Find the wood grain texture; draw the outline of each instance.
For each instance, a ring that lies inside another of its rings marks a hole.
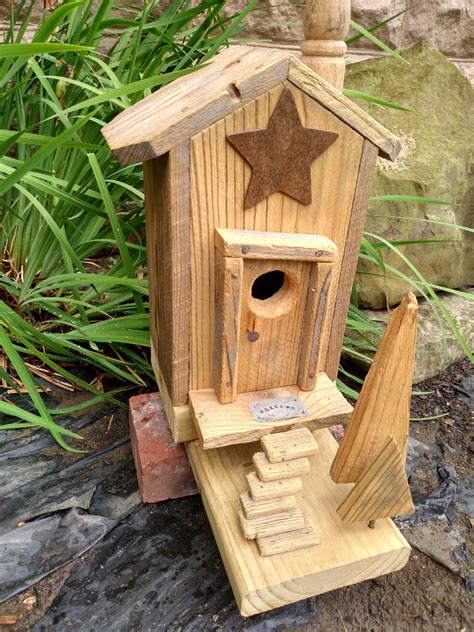
[[[322,334],[329,329],[326,325],[327,309],[326,309],[332,274],[332,264],[317,264],[311,265],[306,302],[305,318],[303,325],[303,332],[297,382],[300,389],[308,391],[315,389],[318,374],[324,370],[320,355],[320,350],[323,345]],[[336,311],[333,321],[339,317]]]
[[[403,465],[406,458],[413,370],[418,314],[418,304],[415,296],[410,292],[393,313],[365,380],[349,424],[331,469],[331,476],[335,482],[358,482],[363,473],[372,462],[374,455],[379,453],[386,441],[387,437],[392,436],[399,447]]]
[[[246,518],[243,511],[239,511],[239,519],[245,539],[255,539],[258,537],[270,536],[288,532],[304,527],[304,518],[300,509],[296,507],[290,510],[269,515],[252,518]]]
[[[305,519],[303,527],[290,532],[267,536],[257,537],[256,541],[259,547],[260,555],[265,556],[278,555],[285,553],[318,545],[320,541],[319,537],[315,531],[313,525],[309,519]]]
[[[349,223],[362,149],[363,138],[330,112],[295,87],[292,90],[304,126],[335,132],[339,135],[337,142],[314,162],[311,168],[312,190],[312,205],[306,206],[280,193],[274,193],[254,207],[243,211],[243,201],[251,174],[251,168],[226,141],[226,134],[266,127],[270,116],[284,88],[283,83],[192,139],[191,182],[192,226],[192,331],[191,390],[211,388],[213,383],[214,315],[215,288],[214,267],[214,233],[216,228],[324,235],[330,239],[342,253],[349,229]],[[328,328],[333,318],[335,294],[339,280],[341,259],[338,254],[334,267],[332,284],[327,303]],[[324,342],[320,350],[321,367],[325,365],[329,335],[322,332]]]
[[[255,99],[286,79],[288,75],[288,52],[253,47],[233,46],[221,53],[207,66],[173,82],[121,113],[102,129],[102,133],[121,164],[131,164],[158,157]]]
[[[328,378],[322,373],[318,378],[316,388],[312,391],[302,391],[295,386],[250,393],[243,393],[237,396],[235,402],[222,406],[219,402],[213,389],[190,392],[190,400],[195,424],[204,448],[215,448],[238,443],[255,441],[272,432],[285,430],[295,427],[304,426],[313,429],[339,424],[346,425],[352,411],[352,407]],[[307,417],[273,422],[257,422],[250,413],[249,404],[256,401],[289,396],[298,397],[303,403],[308,411]]]
[[[342,504],[338,507],[337,511],[344,523],[366,522],[377,519],[409,515],[415,511],[400,449],[393,437],[389,436],[378,454],[362,475]]]
[[[288,77],[289,81],[298,87],[363,136],[377,146],[381,155],[390,160],[394,160],[399,154],[401,146],[397,138],[393,135],[367,113],[343,96],[340,91],[333,87],[318,75],[304,63],[295,57],[291,57]]]
[[[263,129],[227,134],[227,140],[240,154],[252,168],[252,174],[244,200],[244,209],[250,208],[274,192],[280,192],[306,205],[310,204],[312,197],[311,174],[311,164],[338,139],[337,133],[303,127],[291,90],[286,87],[269,119],[268,126]]]
[[[349,29],[350,21],[350,0],[307,0],[303,17],[303,29],[305,38],[300,45],[303,54],[302,61],[306,64],[316,73],[337,89],[342,90],[345,71],[345,62],[344,57],[347,47],[344,41]]]
[[[287,495],[289,496],[276,497],[266,500],[254,501],[247,490],[240,497],[242,508],[246,518],[254,518],[262,516],[266,516],[291,510],[297,507],[295,496]]]
[[[191,276],[189,267],[190,251],[190,146],[188,142],[182,144],[170,153],[144,164],[144,174],[148,273],[150,300],[150,328],[155,352],[173,407],[187,404],[189,386],[191,319]]]
[[[230,403],[236,399],[238,386],[238,365],[243,275],[243,259],[227,257],[216,255],[216,326],[215,349],[216,356],[214,368],[215,372],[214,388],[218,399],[221,404]]]
[[[310,456],[317,454],[318,450],[318,445],[310,430],[306,428],[298,428],[284,432],[275,433],[262,437],[261,443],[269,462],[272,464]]]
[[[268,481],[301,476],[309,473],[310,469],[308,458],[297,458],[287,461],[275,463],[270,463],[264,452],[258,452],[253,455],[253,463],[259,478],[263,481]]]
[[[308,289],[310,262],[248,259],[244,263],[239,341],[239,363],[237,393],[243,393],[293,385],[297,383],[300,358],[301,341],[306,307],[305,299]],[[276,270],[284,273],[284,284],[277,293],[265,300],[252,297],[252,286],[256,279],[262,275]]]
[[[167,390],[166,384],[160,368],[158,362],[152,341],[151,348],[151,362],[162,400],[167,419],[170,426],[174,441],[177,443],[195,440],[198,436],[196,428],[193,421],[191,410],[189,406],[173,406],[170,396]]]
[[[309,234],[270,232],[216,228],[215,235],[215,247],[226,257],[237,257],[258,259],[287,260],[315,261],[323,263],[333,262],[337,254],[337,248],[334,243],[325,236]]]
[[[247,482],[250,492],[251,498],[256,501],[267,500],[277,497],[292,495],[303,490],[302,478],[296,477],[265,482],[260,480],[256,472],[252,472],[246,475]]]
[[[410,547],[390,519],[377,521],[376,529],[370,529],[364,524],[343,524],[335,511],[347,495],[352,485],[335,485],[329,475],[329,468],[338,446],[327,430],[316,431],[315,437],[320,447],[320,453],[315,457],[310,457],[311,473],[304,477],[304,489],[297,499],[304,514],[311,520],[320,536],[321,544],[313,549],[297,550],[267,557],[260,555],[256,543],[243,537],[237,515],[240,505],[240,494],[246,491],[245,475],[251,465],[252,455],[260,446],[246,444],[215,450],[205,451],[197,440],[186,445],[195,475],[201,489],[203,502],[213,531],[239,608],[243,616],[248,616],[400,569],[408,560]]]
[[[376,165],[378,150],[370,141],[364,141],[362,155],[353,203],[350,216],[350,226],[341,256],[341,269],[334,307],[334,316],[331,323],[330,334],[325,371],[331,379],[335,380],[337,376],[350,300],[352,285],[355,277],[360,247],[367,211],[369,199],[372,189],[373,181],[376,170]]]

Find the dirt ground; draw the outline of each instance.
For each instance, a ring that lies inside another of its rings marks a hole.
[[[241,624],[227,623],[221,613],[214,614],[212,627],[206,628],[196,621],[196,625],[162,627],[159,621],[152,627],[133,627],[141,632],[152,630],[273,630],[377,631],[398,632],[422,630],[434,630],[466,632],[474,629],[474,619],[468,577],[462,567],[457,574],[415,548],[408,563],[400,572],[318,596],[312,600],[313,616],[304,621],[299,618],[292,623],[287,619],[283,622],[270,613],[255,620],[241,620]],[[436,452],[438,461],[446,468],[454,468],[458,481],[465,481],[472,473],[472,455],[473,449],[472,422],[473,374],[471,365],[466,361],[451,366],[440,376],[417,386],[417,390],[430,394],[413,396],[412,413],[413,418],[442,416],[438,418],[412,422],[410,434],[412,438]],[[48,576],[31,588],[0,606],[0,622],[11,622],[7,625],[0,625],[0,632],[26,632],[40,622],[61,592],[71,573],[95,555],[95,547],[83,556]],[[432,460],[420,458],[413,471],[411,484],[415,499],[436,490],[440,485]],[[467,553],[472,555],[472,518],[460,510],[452,523],[466,531]],[[101,436],[94,435],[86,438],[93,448],[100,444]],[[123,630],[110,621],[110,631]],[[71,629],[58,623],[55,630]],[[123,447],[117,453],[116,458],[123,458]]]

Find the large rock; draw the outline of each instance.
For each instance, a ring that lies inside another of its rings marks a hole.
[[[411,0],[352,0],[352,19],[367,28],[403,12],[400,16],[377,31],[376,35],[386,43],[397,49],[404,48],[422,39],[430,42],[433,47],[447,55],[459,58],[474,58],[474,5],[463,0],[433,0],[429,2],[415,2]],[[260,0],[256,8],[247,19],[248,28],[245,33],[246,38],[266,39],[276,42],[298,42],[302,36],[302,18],[304,2],[300,0],[292,0],[282,3],[271,0]],[[229,0],[226,9],[227,13],[239,11],[247,4],[248,0]],[[368,39],[364,38],[355,43],[355,47],[376,48]]]
[[[442,240],[443,243],[416,243],[399,248],[430,283],[452,288],[474,284],[474,242],[471,234],[450,224],[472,227],[474,218],[474,191],[472,185],[472,138],[474,127],[473,88],[450,61],[424,43],[419,43],[402,53],[408,64],[389,58],[370,60],[351,65],[347,70],[345,86],[384,98],[410,108],[411,112],[385,108],[359,101],[360,105],[401,139],[403,149],[395,163],[380,159],[372,195],[413,195],[449,201],[450,205],[372,202],[365,229],[389,240]],[[381,268],[366,262],[360,262],[357,282],[361,305],[377,309],[396,304],[410,288],[410,284],[396,277],[387,269],[385,277]],[[412,278],[414,274],[399,256],[384,248],[381,252],[386,263]]]
[[[413,382],[417,383],[438,375],[449,365],[464,358],[465,354],[455,335],[449,327],[436,306],[431,302],[420,300],[419,305],[420,314],[417,333],[416,352]],[[441,293],[438,296],[444,308],[449,313],[466,343],[468,349],[474,349],[474,288],[468,291],[471,300],[453,294]],[[364,310],[364,314],[384,331],[391,314],[388,310]],[[354,360],[368,370],[368,363],[361,362],[360,357]],[[347,352],[345,357],[352,357]],[[349,336],[354,337],[351,332]]]

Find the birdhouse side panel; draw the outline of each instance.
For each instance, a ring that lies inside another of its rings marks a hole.
[[[233,228],[249,230],[318,234],[330,238],[338,247],[338,256],[334,264],[331,286],[327,301],[327,315],[319,346],[321,371],[325,367],[335,303],[341,272],[341,263],[346,244],[364,143],[363,137],[310,97],[288,82],[284,82],[196,136],[191,141],[191,344],[190,391],[213,387],[215,281],[214,254],[214,233],[216,228]],[[271,116],[285,88],[290,88],[302,123],[305,127],[336,133],[338,139],[313,162],[310,169],[311,204],[304,204],[280,192],[274,192],[255,205],[245,209],[245,198],[253,170],[226,138],[230,134],[267,128]],[[350,295],[350,282],[344,292]]]
[[[144,175],[150,312],[150,325],[152,349],[162,377],[161,387],[165,389],[173,406],[187,405],[189,386],[190,346],[191,324],[190,314],[191,308],[190,238],[190,200],[189,191],[190,169],[190,143],[186,142],[164,155],[144,163]]]

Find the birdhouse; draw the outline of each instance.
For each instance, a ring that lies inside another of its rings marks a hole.
[[[404,565],[410,548],[389,519],[378,519],[376,529],[363,525],[342,520],[337,511],[352,485],[334,483],[328,474],[338,446],[325,427],[347,422],[353,409],[335,386],[350,295],[377,155],[391,160],[398,154],[398,140],[295,55],[276,49],[234,46],[218,55],[212,63],[170,84],[117,116],[103,131],[109,145],[122,165],[144,162],[144,175],[153,367],[175,442],[185,443],[214,533],[242,614],[248,615],[394,570]],[[315,41],[302,52],[328,57],[335,86],[343,41]]]

